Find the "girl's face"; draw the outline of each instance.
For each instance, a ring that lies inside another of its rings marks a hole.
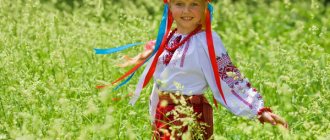
[[[169,5],[171,11],[175,22],[176,22],[178,30],[179,33],[186,34],[190,33],[192,31],[200,24],[203,17],[206,5],[206,4],[205,0],[170,0]]]

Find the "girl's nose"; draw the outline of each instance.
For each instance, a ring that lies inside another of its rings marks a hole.
[[[184,7],[182,12],[185,13],[189,13],[190,9],[190,7],[188,6],[186,6]]]

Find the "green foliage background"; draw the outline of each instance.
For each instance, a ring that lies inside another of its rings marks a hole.
[[[71,0],[0,0],[0,135],[0,139],[151,139],[151,129],[148,117],[148,98],[151,88],[150,84],[144,91],[136,106],[128,105],[129,96],[134,90],[138,75],[131,81],[129,85],[115,92],[111,92],[111,88],[100,91],[95,89],[95,85],[106,83],[115,79],[128,69],[119,69],[114,65],[119,63],[121,57],[124,53],[133,56],[143,50],[142,46],[118,54],[106,56],[94,55],[93,48],[107,48],[140,41],[145,42],[155,38],[162,11],[163,5],[161,0]],[[261,125],[255,120],[250,121],[233,115],[223,108],[215,109],[215,139],[330,139],[330,114],[329,110],[330,70],[330,10],[326,1],[308,0],[297,1],[293,0],[264,1],[224,0],[213,0],[215,10],[213,28],[221,37],[233,61],[263,95],[267,106],[271,106],[276,113],[284,117],[289,122],[290,132],[270,125]]]

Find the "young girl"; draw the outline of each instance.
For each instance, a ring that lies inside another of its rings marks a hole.
[[[262,97],[251,85],[249,81],[241,75],[238,69],[233,65],[221,40],[217,33],[211,31],[212,6],[209,4],[210,0],[164,0],[165,6],[164,13],[159,32],[156,42],[148,42],[146,51],[132,59],[128,58],[127,63],[120,66],[127,66],[133,64],[137,65],[117,81],[118,81],[129,75],[133,75],[136,70],[149,59],[152,60],[145,69],[140,79],[133,97],[130,104],[134,104],[137,100],[143,87],[147,85],[152,76],[154,79],[153,89],[150,98],[150,112],[154,129],[154,133],[153,138],[160,139],[167,139],[171,138],[181,139],[180,133],[186,132],[188,128],[174,116],[182,118],[187,115],[173,113],[180,105],[185,104],[185,106],[191,107],[198,117],[196,119],[199,124],[206,124],[203,134],[203,139],[209,139],[213,134],[213,117],[212,108],[203,95],[207,87],[211,88],[215,103],[219,102],[226,108],[236,115],[252,118],[258,117],[259,121],[270,123],[274,125],[279,124],[287,128],[287,123],[279,116],[275,114],[268,108],[264,106]],[[174,132],[169,126],[179,126],[179,132]],[[176,28],[170,32],[172,21],[176,22]],[[179,100],[183,99],[186,103],[178,102],[174,100]]]

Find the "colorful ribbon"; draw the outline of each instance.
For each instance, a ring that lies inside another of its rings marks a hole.
[[[218,74],[218,67],[216,61],[216,57],[214,47],[212,33],[211,27],[211,23],[212,9],[209,9],[206,14],[206,37],[207,41],[208,49],[209,54],[215,79],[217,87],[224,102],[227,105],[226,99],[225,99],[221,84],[219,72]]]
[[[140,42],[138,43],[129,44],[115,48],[103,49],[94,49],[96,54],[110,54],[118,52],[138,45],[145,44]]]
[[[134,74],[138,69],[158,52],[159,49],[164,38],[165,34],[168,34],[167,31],[170,28],[169,25],[168,19],[172,19],[171,15],[169,18],[169,9],[168,4],[165,4],[162,20],[160,25],[158,34],[155,46],[155,48],[150,56],[144,61],[136,65],[122,76],[110,84],[109,85],[97,86],[97,88],[103,88],[112,84],[114,84],[122,80],[128,76],[130,77],[126,79],[126,80],[119,84],[115,89],[117,89],[121,87],[130,81]],[[124,50],[131,47],[138,45],[140,44],[138,43],[133,43],[135,44],[130,44],[116,48],[108,49],[95,49],[97,55],[98,54],[109,54]]]
[[[211,23],[213,19],[213,7],[209,2],[208,4],[208,9],[211,15],[210,17],[211,19]]]
[[[133,104],[135,103],[141,91],[149,82],[156,68],[156,65],[159,57],[164,50],[167,35],[169,34],[170,29],[173,22],[173,18],[170,12],[168,5],[167,0],[164,0],[165,5],[162,18],[157,37],[155,48],[150,56],[144,61],[136,65],[122,76],[113,82],[111,83],[114,84],[122,80],[128,76],[130,76],[117,86],[114,90],[116,90],[124,85],[129,82],[134,75],[137,70],[145,63],[155,55],[155,56],[147,73],[141,77],[140,81],[144,83],[137,86],[135,94],[133,98],[130,102]],[[217,87],[219,91],[221,96],[223,99],[225,104],[227,104],[226,100],[223,93],[220,80],[220,76],[218,72],[214,47],[212,35],[211,24],[212,19],[213,15],[213,6],[208,2],[208,9],[206,13],[206,36],[209,54]],[[135,44],[130,44],[116,48],[108,49],[95,49],[96,54],[109,54],[124,50],[134,46],[142,44],[143,43],[133,43]],[[109,85],[105,85],[103,86],[99,86],[96,88],[102,88]],[[217,107],[217,103],[215,102],[215,103]]]

